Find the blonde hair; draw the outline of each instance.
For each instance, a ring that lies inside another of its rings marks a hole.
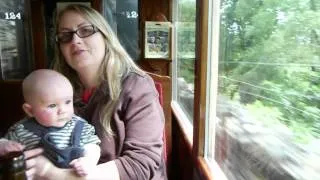
[[[122,46],[119,41],[117,37],[114,33],[109,25],[101,14],[95,10],[89,7],[82,5],[76,4],[72,4],[59,11],[56,20],[56,33],[59,26],[60,19],[65,12],[75,12],[82,16],[86,20],[97,28],[104,38],[105,45],[106,49],[105,56],[100,66],[98,73],[99,80],[99,84],[105,81],[107,82],[109,93],[110,99],[104,106],[100,111],[100,121],[102,125],[108,134],[112,135],[111,123],[112,113],[119,98],[122,89],[121,84],[121,80],[129,74],[129,72],[135,72],[139,74],[144,74],[144,71],[139,68],[134,62]],[[76,93],[80,93],[85,88],[81,84],[80,80],[75,70],[72,69],[66,62],[63,56],[60,51],[58,42],[56,43],[55,52],[56,60],[55,58],[54,69],[60,72],[69,78],[75,89]]]

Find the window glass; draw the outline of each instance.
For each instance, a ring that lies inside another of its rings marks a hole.
[[[141,50],[139,46],[139,29],[138,4],[138,0],[103,0],[103,14],[114,31],[117,35],[121,43],[133,60],[139,60],[141,55]]]
[[[31,44],[29,24],[28,17],[25,10],[25,4],[23,0],[2,0],[0,3],[0,63],[1,79],[4,80],[22,79],[30,72],[32,67],[31,54]]]
[[[221,5],[218,91],[216,108],[215,135],[215,159],[225,173],[229,180],[282,179],[320,179],[320,98],[320,0],[284,0],[280,1],[268,0],[221,0]]]
[[[174,42],[176,51],[175,58],[175,70],[176,76],[174,76],[176,83],[176,88],[173,90],[176,91],[176,99],[175,99],[191,123],[193,123],[192,118],[193,120],[194,88],[194,76],[195,54],[195,27],[196,5],[196,0],[184,0],[176,2],[175,17],[175,37],[176,37]]]

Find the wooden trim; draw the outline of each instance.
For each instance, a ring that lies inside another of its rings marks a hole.
[[[172,14],[173,10],[172,11],[173,5],[173,0],[168,0],[168,8],[169,10],[167,20],[168,18],[168,21],[172,22],[173,16],[172,18]],[[172,35],[171,38],[172,40]]]
[[[227,179],[221,168],[219,166],[215,161],[213,162],[209,165],[207,160],[202,157],[198,157],[196,161],[196,166],[198,167],[200,175],[203,179],[214,180],[227,180]]]
[[[146,71],[154,73],[160,75],[166,76],[170,76],[170,72],[171,60],[155,59],[151,59],[153,60],[141,60],[137,61],[137,63],[139,66],[141,68]]]
[[[194,105],[194,118],[193,153],[194,157],[200,156],[203,157],[204,155],[205,140],[206,102],[206,90],[207,86],[206,82],[207,78],[208,52],[208,0],[197,0],[196,25],[196,47],[201,47],[198,49],[196,49],[195,74],[195,91],[194,98],[195,96]]]
[[[30,3],[31,26],[31,28],[33,41],[32,42],[34,62],[34,67],[35,69],[46,68],[47,66],[46,50],[45,47],[46,47],[45,40],[46,39],[45,34],[44,5],[43,0],[31,0]]]
[[[214,179],[212,176],[211,171],[211,170],[208,166],[207,162],[206,161],[203,157],[198,157],[196,161],[196,163],[202,178],[207,179],[207,180]],[[220,178],[219,180],[221,180]]]
[[[102,9],[103,11],[102,6],[102,0],[91,0],[91,4],[94,9],[101,13],[102,13]]]

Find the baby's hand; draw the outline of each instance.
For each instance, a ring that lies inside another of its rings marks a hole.
[[[4,139],[0,139],[0,156],[4,155],[10,152],[18,151],[22,151],[24,148],[24,146],[17,142],[9,140]]]
[[[74,160],[70,162],[70,166],[74,169],[79,176],[85,176],[89,174],[90,169],[96,165],[94,163],[93,165],[88,157],[81,157],[77,159],[74,159]]]

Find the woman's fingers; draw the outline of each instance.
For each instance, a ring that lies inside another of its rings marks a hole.
[[[37,177],[45,177],[49,170],[53,170],[51,169],[55,167],[54,166],[47,158],[42,155],[38,155],[26,161],[27,171],[28,175]],[[44,178],[40,178],[42,179]]]
[[[8,144],[6,146],[9,151],[22,151],[24,147],[24,146],[19,143],[11,141],[8,141]]]
[[[31,158],[31,159],[26,160],[25,164],[26,162],[26,169],[30,169],[34,167],[36,164],[36,159],[35,158]]]
[[[35,158],[43,152],[43,149],[38,148],[36,149],[35,149],[24,151],[26,168],[26,175],[28,180],[32,180],[36,174],[37,168],[36,169],[37,158]]]
[[[28,180],[32,180],[35,174],[36,170],[35,168],[30,168],[32,169],[27,170],[25,173],[27,177]]]
[[[35,148],[37,149],[28,150],[24,152],[25,159],[30,159],[31,158],[39,155],[42,154],[43,150],[44,149],[39,148]]]
[[[10,152],[17,151],[22,151],[24,147],[24,146],[17,142],[12,141],[4,139],[1,139],[0,142],[0,155],[4,155]]]

